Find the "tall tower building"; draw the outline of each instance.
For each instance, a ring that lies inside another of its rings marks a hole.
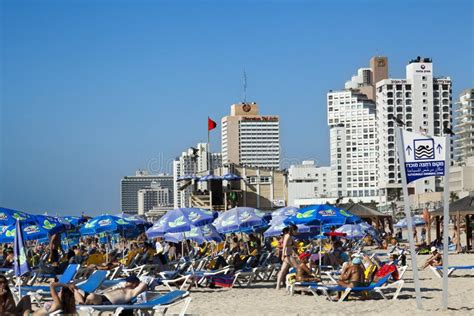
[[[455,126],[456,139],[455,140],[455,159],[457,163],[464,164],[469,157],[474,157],[474,87],[461,92],[459,99],[457,103]]]
[[[405,122],[405,128],[409,131],[420,132],[435,136],[441,136],[444,124],[451,126],[452,118],[451,78],[437,78],[433,77],[433,64],[431,58],[418,58],[410,61],[406,68],[406,79],[386,79],[377,83],[376,87],[377,91],[376,98],[378,130],[378,142],[379,154],[378,169],[379,186],[382,195],[387,196],[390,189],[401,189],[401,175],[396,152],[395,133],[396,124],[391,117],[394,116]],[[410,194],[416,193],[433,192],[440,188],[441,181],[437,178],[431,177],[416,182],[409,189]]]
[[[356,201],[369,202],[377,198],[377,165],[376,160],[377,146],[376,142],[377,138],[375,103],[357,90],[343,90],[341,91],[331,91],[327,94],[328,114],[328,125],[330,129],[330,152],[331,174],[331,196],[338,197],[349,197]]]
[[[173,174],[174,196],[174,208],[190,207],[190,198],[193,188],[190,184],[193,177],[205,176],[209,171],[209,167],[213,170],[221,166],[222,162],[221,153],[208,153],[208,147],[206,143],[198,143],[196,147],[190,148],[182,153],[180,157],[176,158],[173,162]],[[207,182],[199,182],[196,189],[207,190]],[[188,182],[182,180],[184,177]],[[207,161],[210,160],[210,167]]]
[[[231,106],[231,114],[222,118],[222,132],[221,136],[222,148],[222,164],[233,163],[251,167],[258,167],[279,168],[280,164],[280,143],[279,120],[279,116],[263,116],[259,114],[258,104],[254,103],[247,103],[235,104]]]

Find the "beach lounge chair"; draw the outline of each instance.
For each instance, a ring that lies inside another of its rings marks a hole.
[[[474,265],[469,265],[471,266],[452,266],[448,267],[448,277],[454,272],[457,270],[474,270]],[[443,276],[443,266],[438,266],[436,267],[430,266],[430,269],[437,277],[442,278]]]
[[[331,301],[335,301],[334,300],[329,293],[334,292],[342,291],[344,292],[341,296],[338,302],[342,302],[350,293],[359,292],[375,292],[381,295],[384,299],[388,299],[383,292],[383,290],[391,288],[397,288],[391,300],[396,300],[404,284],[404,280],[400,280],[392,283],[387,283],[391,276],[391,272],[383,278],[376,282],[368,286],[357,287],[351,288],[347,288],[339,285],[330,287],[326,286],[310,286],[309,288],[312,293],[316,296],[318,290],[322,291]]]
[[[79,269],[80,265],[76,264],[69,264],[62,275],[58,278],[58,282],[61,283],[66,284],[72,281],[74,278],[76,274]],[[43,293],[49,293],[50,291],[50,287],[48,286],[22,286],[21,289],[22,293],[26,293],[40,291]]]
[[[145,312],[149,311],[156,312],[160,312],[163,316],[167,312],[169,308],[178,304],[184,304],[179,314],[180,316],[184,316],[188,308],[191,301],[191,297],[189,297],[189,292],[176,290],[154,298],[146,302],[133,304],[115,305],[78,305],[77,307],[78,311],[85,311],[89,315],[94,315],[94,313],[110,312],[114,312],[114,316],[118,316],[122,312],[126,310]]]
[[[84,281],[77,284],[76,285],[77,288],[87,293],[92,293],[96,291],[107,278],[109,271],[103,270],[97,270],[92,273],[92,274],[88,279]]]
[[[108,271],[102,270],[98,270],[93,272],[90,277],[86,280],[76,284],[76,287],[86,293],[92,293],[96,291],[101,285],[107,277]],[[42,302],[46,299],[51,297],[50,289],[47,285],[46,288],[34,289],[28,291],[27,293],[34,302],[35,300],[40,307]],[[23,288],[21,288],[22,294],[23,292]]]
[[[255,260],[255,258],[250,256],[244,266],[240,269],[234,272],[234,281],[232,285],[232,288],[236,283],[240,286],[249,286],[256,276],[256,274],[257,268],[252,268],[252,265]]]

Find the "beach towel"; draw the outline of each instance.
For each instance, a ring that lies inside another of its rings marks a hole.
[[[233,286],[235,276],[230,275],[226,275],[222,274],[223,275],[218,275],[210,277],[210,287],[213,288],[220,287],[225,288],[229,288]]]

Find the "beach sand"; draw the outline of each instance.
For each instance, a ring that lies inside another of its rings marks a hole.
[[[203,315],[374,315],[378,314],[389,315],[474,315],[474,271],[464,270],[456,271],[449,279],[449,310],[444,312],[441,308],[442,298],[442,279],[438,278],[428,269],[420,271],[423,311],[417,311],[412,271],[410,267],[404,276],[405,284],[397,300],[395,301],[379,298],[362,301],[356,298],[340,303],[328,301],[325,296],[318,296],[297,294],[290,296],[282,289],[278,291],[274,289],[276,282],[257,282],[246,288],[221,289],[191,288],[192,301],[186,314]],[[474,265],[474,254],[454,254],[449,256],[449,265]],[[422,265],[428,256],[418,256],[418,266]],[[168,312],[177,313],[178,309],[174,308]]]

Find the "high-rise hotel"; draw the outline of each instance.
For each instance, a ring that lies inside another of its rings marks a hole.
[[[457,163],[464,164],[469,157],[474,157],[474,88],[468,89],[461,92],[456,110],[457,114],[456,119],[455,130],[457,137],[455,140],[455,159]]]
[[[376,123],[375,103],[365,95],[354,90],[331,91],[327,94],[328,112],[328,124],[330,128],[330,134],[331,192],[331,196],[344,197],[349,197],[357,201],[369,202],[377,198],[377,183],[376,142],[377,138]]]
[[[222,118],[221,122],[222,126],[221,142],[222,148],[222,164],[232,163],[250,167],[280,168],[280,142],[279,117],[274,115],[270,116],[263,116],[259,114],[258,104],[254,103],[245,103],[235,104],[231,106],[231,114]]]
[[[369,202],[377,199],[378,194],[377,169],[377,136],[376,109],[374,95],[376,82],[388,77],[388,61],[386,57],[379,56],[371,58],[369,68],[362,68],[358,70],[358,74],[345,84],[345,90],[331,91],[327,94],[327,106],[328,124],[330,131],[331,196],[336,197],[348,197],[356,201]]]
[[[435,78],[433,72],[433,64],[431,59],[419,57],[410,61],[406,67],[406,79],[385,79],[376,83],[376,97],[378,132],[378,177],[381,196],[386,196],[391,189],[401,189],[401,175],[396,152],[395,132],[396,122],[392,119],[392,115],[405,122],[405,130],[424,133],[434,136],[442,136],[444,124],[452,125],[452,112],[451,81],[450,77]],[[426,192],[434,192],[440,189],[441,179],[432,177],[417,181],[409,189],[409,194],[420,194]]]

